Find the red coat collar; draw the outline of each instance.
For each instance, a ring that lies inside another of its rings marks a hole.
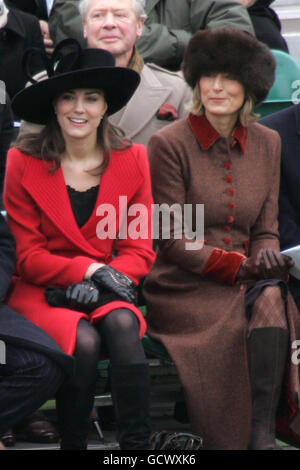
[[[199,143],[204,150],[208,150],[215,142],[220,136],[220,135],[209,122],[205,115],[197,116],[191,113],[190,113],[188,117],[188,121],[191,128],[193,132]],[[232,136],[239,144],[243,154],[245,154],[248,131],[246,127],[245,127],[239,122],[232,134]]]
[[[123,154],[116,151],[112,151],[110,157],[109,163],[101,178],[101,183],[93,214],[84,226],[79,228],[75,220],[70,203],[61,167],[53,173],[49,173],[48,168],[43,160],[28,156],[26,157],[27,163],[24,172],[22,180],[23,185],[36,203],[68,239],[94,257],[99,256],[98,248],[92,245],[89,240],[94,239],[96,234],[96,225],[97,217],[103,215],[97,213],[98,205],[105,204],[113,205],[119,211],[119,195],[126,195],[128,201],[130,201],[139,184],[141,184],[142,177],[138,169],[133,176],[133,171],[126,158],[122,158]],[[131,152],[130,148],[124,152]]]

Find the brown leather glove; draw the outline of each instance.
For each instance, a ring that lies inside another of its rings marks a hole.
[[[251,257],[244,259],[241,264],[238,272],[236,276],[236,280],[241,282],[259,279],[259,274],[258,267],[256,263],[256,259],[252,258],[254,257]]]
[[[251,257],[247,258],[243,261],[237,274],[236,279],[241,282],[246,281],[264,279],[281,279],[286,281],[288,277],[289,271],[294,264],[293,260],[289,257],[280,253],[279,251],[269,248],[262,248],[258,253],[256,257]]]
[[[260,250],[257,257],[257,261],[262,278],[263,279],[280,279],[286,281],[288,277],[290,269],[294,266],[294,262],[289,256],[281,254],[279,251],[269,248]]]

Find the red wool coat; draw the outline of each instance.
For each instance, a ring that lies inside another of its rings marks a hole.
[[[13,148],[8,152],[4,198],[8,224],[16,240],[17,260],[16,274],[7,304],[50,334],[65,353],[72,354],[75,346],[77,324],[81,318],[86,318],[92,323],[115,308],[126,307],[130,309],[137,315],[140,325],[140,337],[144,335],[146,328],[145,322],[139,310],[134,306],[125,302],[112,302],[97,309],[88,316],[72,310],[52,307],[47,304],[44,295],[45,287],[49,285],[64,288],[81,281],[89,265],[94,262],[103,262],[128,276],[136,283],[149,272],[155,257],[150,238],[131,239],[127,237],[110,239],[99,239],[99,228],[101,224],[105,226],[105,217],[110,223],[111,234],[114,230],[114,221],[117,234],[126,213],[119,206],[119,196],[127,197],[127,205],[142,204],[146,208],[145,226],[150,225],[152,197],[147,155],[144,147],[136,144],[125,150],[112,152],[108,166],[101,177],[100,186],[96,203],[92,214],[83,227],[79,228],[74,218],[61,168],[53,173],[49,172],[49,164],[19,151]],[[127,216],[127,227],[136,220],[137,215]],[[100,210],[107,207],[108,213]],[[107,203],[111,206],[100,206]],[[106,214],[111,214],[110,220]]]

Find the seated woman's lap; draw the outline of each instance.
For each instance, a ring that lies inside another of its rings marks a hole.
[[[76,358],[77,368],[80,372],[81,380],[83,375],[90,376],[95,369],[101,354],[108,354],[112,364],[129,364],[146,362],[145,353],[139,335],[139,323],[134,313],[129,310],[124,308],[113,310],[98,322],[92,325],[83,318],[78,322],[75,351],[74,354]]]

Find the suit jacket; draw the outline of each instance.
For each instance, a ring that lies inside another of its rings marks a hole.
[[[0,209],[3,210],[2,200],[3,184],[5,171],[6,159],[6,155],[10,145],[11,141],[15,138],[17,133],[14,127],[13,122],[13,114],[11,109],[10,102],[8,95],[6,95],[5,103],[1,102],[0,105]]]
[[[44,50],[44,44],[38,20],[35,16],[27,14],[22,11],[10,8],[9,12],[7,25],[0,30],[0,79],[5,82],[8,95],[12,99],[17,92],[23,89],[28,79],[25,73],[22,65],[22,61],[25,50],[32,47],[35,47]],[[44,68],[44,64],[40,61],[38,57],[34,56],[32,61],[31,68],[32,74],[36,73]]]
[[[260,120],[261,123],[275,130],[279,133],[282,142],[281,165],[281,182],[279,200],[279,219],[280,241],[281,248],[283,249],[300,244],[300,147],[300,104],[292,106],[277,113],[267,116]]]
[[[102,176],[96,204],[91,217],[83,227],[79,228],[73,215],[61,168],[52,174],[45,162],[24,154],[13,148],[8,152],[4,197],[8,223],[16,241],[17,259],[16,274],[13,287],[8,300],[8,305],[48,332],[65,352],[72,354],[75,344],[77,323],[82,318],[88,318],[85,314],[66,309],[50,307],[45,301],[44,292],[46,286],[50,285],[62,288],[81,281],[89,265],[93,262],[103,262],[126,274],[136,283],[149,272],[155,256],[150,237],[135,239],[129,236],[120,237],[120,223],[129,229],[130,224],[134,224],[135,218],[129,214],[126,222],[126,207],[119,203],[119,196],[127,197],[128,207],[135,208],[134,204],[142,204],[146,211],[145,219],[150,228],[152,198],[147,156],[143,146],[134,145],[126,150],[112,152],[108,166]],[[115,308],[124,307],[129,308],[139,317],[141,337],[145,331],[145,322],[139,310],[134,306],[125,302],[113,302]],[[93,322],[111,310],[111,303],[97,309],[89,315],[89,320]],[[110,232],[109,238],[101,239],[100,225],[112,227],[116,221],[115,233]],[[108,214],[104,213],[108,206]]]
[[[160,120],[157,115],[158,111],[164,103],[172,104],[176,109],[178,114],[178,119],[186,117],[187,113],[186,105],[191,101],[192,94],[190,89],[183,79],[176,74],[165,70],[153,64],[148,64],[143,67],[141,74],[141,81],[133,96],[124,108],[110,117],[110,121],[124,130],[127,137],[138,143],[147,144],[152,134],[158,131],[170,123],[168,120]]]
[[[254,27],[255,33],[258,40],[263,42],[268,45],[272,49],[278,49],[288,53],[289,52],[287,44],[284,38],[281,33],[281,23],[276,12],[268,6],[275,0],[257,0],[254,5],[253,5],[247,9]]]
[[[63,368],[66,373],[73,374],[73,360],[62,352],[54,341],[46,333],[3,303],[10,285],[15,266],[16,257],[15,256],[15,241],[2,215],[0,213],[0,340],[5,342],[5,344],[12,344],[26,349],[30,349],[41,352],[56,362]]]
[[[21,10],[24,12],[37,16],[40,19],[46,20],[48,19],[47,8],[47,1],[45,0],[6,0],[7,6],[12,6]]]
[[[300,192],[299,194],[300,183],[300,103],[261,119],[261,123],[276,130],[279,134],[282,142],[281,163],[281,177],[279,199],[279,221],[280,243],[281,249],[285,249],[300,244]],[[289,288],[300,312],[300,281],[291,275],[288,284]]]

